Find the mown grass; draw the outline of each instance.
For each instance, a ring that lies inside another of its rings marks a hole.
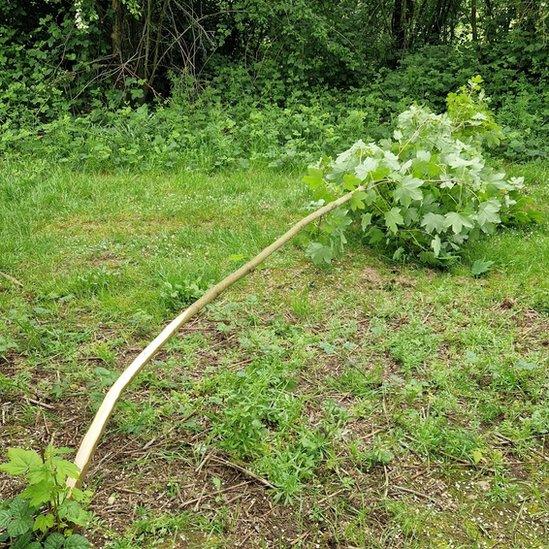
[[[231,290],[178,336],[135,383],[119,405],[89,476],[97,518],[88,533],[100,546],[123,547],[179,546],[390,546],[544,546],[546,459],[544,448],[549,419],[546,404],[548,231],[542,226],[506,230],[469,248],[463,264],[448,272],[395,264],[356,243],[329,269],[316,269],[292,244]],[[262,248],[302,215],[307,196],[297,174],[249,170],[227,174],[82,175],[43,163],[32,166],[3,165],[0,181],[0,271],[16,278],[20,285],[0,275],[0,349],[1,451],[9,445],[40,446],[51,440],[76,447],[109,382],[164,323],[208,286]],[[542,209],[547,202],[547,163],[507,167],[514,175],[525,174],[529,191]],[[467,265],[477,258],[496,262],[487,277],[472,279]],[[270,490],[234,466],[236,464],[275,486]],[[0,489],[6,498],[17,486],[0,478]]]

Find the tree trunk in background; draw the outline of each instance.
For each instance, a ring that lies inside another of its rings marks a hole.
[[[113,21],[111,37],[112,52],[119,62],[122,62],[122,29],[123,9],[121,0],[112,0]]]
[[[478,42],[477,18],[477,1],[475,0],[471,0],[471,20],[472,36],[474,43]]]
[[[393,8],[391,24],[392,33],[397,52],[408,50],[411,46],[414,38],[412,34],[412,26],[414,19],[414,0],[395,0]]]
[[[395,0],[393,9],[391,26],[395,45],[398,51],[402,51],[405,47],[405,39],[406,35],[405,22],[406,4],[406,0]]]

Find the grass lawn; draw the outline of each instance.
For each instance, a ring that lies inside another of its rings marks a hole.
[[[468,248],[464,265],[447,272],[393,263],[356,242],[330,269],[316,269],[297,246],[290,245],[226,294],[175,337],[125,394],[103,438],[88,476],[95,518],[86,535],[100,547],[428,547],[543,547],[547,536],[547,456],[545,442],[549,421],[546,397],[548,328],[547,273],[549,250],[546,226],[506,231]],[[308,199],[299,175],[252,171],[229,174],[89,175],[37,163],[26,168],[4,164],[0,177],[0,270],[20,283],[0,275],[0,456],[10,446],[41,448],[50,441],[76,449],[108,385],[160,328],[204,289],[260,250],[299,218]],[[547,204],[548,163],[507,167],[515,175],[523,174],[537,204]],[[494,267],[484,278],[472,278],[466,265],[476,259],[494,260]],[[0,474],[0,497],[11,497],[19,486]]]

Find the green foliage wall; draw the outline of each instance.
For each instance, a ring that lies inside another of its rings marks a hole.
[[[316,1],[306,0],[221,0],[176,2],[172,0],[34,0],[24,3],[0,2],[0,153],[41,154],[88,169],[153,169],[181,165],[215,167],[258,160],[281,165],[305,162],[342,149],[362,137],[381,138],[392,117],[416,100],[441,113],[446,95],[476,74],[481,74],[500,123],[507,129],[508,138],[501,152],[513,158],[535,157],[546,154],[547,72],[545,33],[546,2],[447,0]]]

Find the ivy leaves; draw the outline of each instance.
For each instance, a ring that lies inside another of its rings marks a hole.
[[[362,185],[367,189],[355,193],[349,203],[349,211],[339,209],[314,230],[314,240],[307,248],[307,254],[318,264],[329,264],[346,242],[345,234],[351,222],[355,221],[369,244],[386,248],[396,258],[414,258],[430,264],[447,265],[456,260],[465,242],[483,233],[491,234],[505,219],[521,220],[519,206],[525,202],[520,193],[523,186],[523,178],[507,178],[503,172],[494,170],[485,163],[480,146],[483,141],[477,133],[495,129],[486,121],[491,120],[485,110],[485,104],[474,106],[480,99],[476,84],[451,95],[452,116],[435,114],[425,108],[413,106],[399,115],[393,138],[374,143],[359,141],[332,161],[326,158],[310,170],[305,180],[317,199],[331,200]],[[532,220],[532,215],[521,216]]]

